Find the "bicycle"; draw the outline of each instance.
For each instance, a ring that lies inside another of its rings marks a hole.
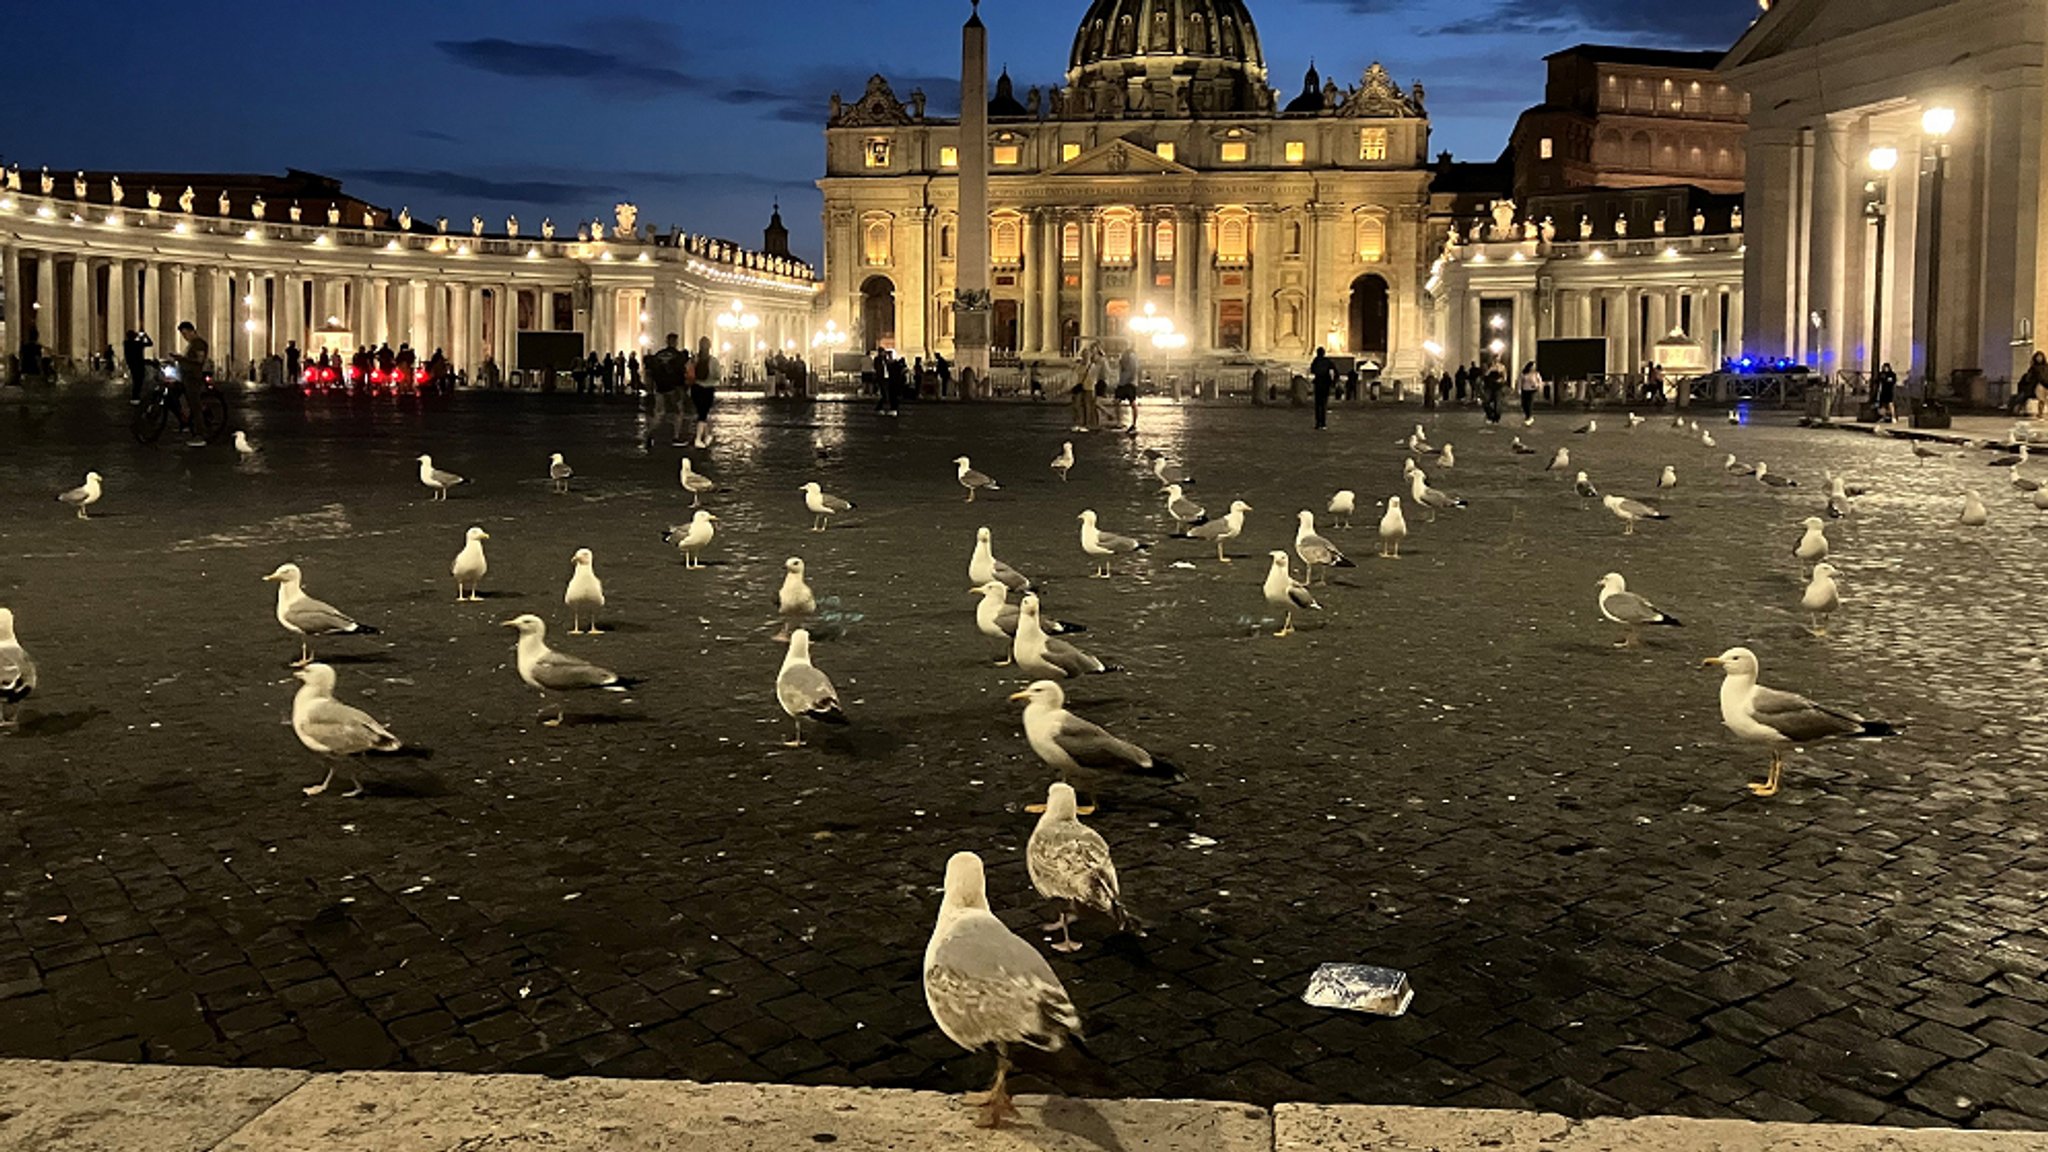
[[[141,403],[136,409],[130,429],[139,443],[154,444],[186,402],[176,366],[150,360],[147,364],[149,382]],[[209,443],[215,442],[227,432],[228,416],[226,401],[209,372],[204,378],[198,405],[197,419],[192,422],[194,434]]]

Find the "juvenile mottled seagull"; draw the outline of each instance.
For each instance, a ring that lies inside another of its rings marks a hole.
[[[1054,922],[1040,926],[1043,932],[1059,931],[1062,939],[1049,947],[1064,954],[1081,950],[1082,944],[1071,938],[1071,927],[1082,908],[1114,917],[1118,931],[1125,929],[1129,919],[1120,901],[1120,885],[1108,845],[1099,834],[1080,823],[1075,789],[1065,782],[1054,782],[1049,786],[1043,811],[1027,843],[1026,866],[1033,887],[1043,898],[1060,902],[1060,914]],[[1058,685],[1041,681],[1017,696],[1028,696],[1042,687],[1058,693]]]
[[[1754,475],[1756,470],[1753,466],[1740,463],[1735,455],[1731,453],[1726,455],[1723,466],[1726,473],[1730,475],[1741,476]]]
[[[296,564],[285,563],[261,579],[279,584],[275,617],[287,631],[302,638],[302,656],[293,666],[302,667],[313,663],[310,637],[351,634],[375,634],[377,629],[361,624],[331,605],[311,597],[303,591],[302,572]]]
[[[1186,498],[1179,483],[1169,486],[1165,495],[1165,507],[1176,524],[1176,534],[1185,535],[1187,528],[1207,520],[1206,510],[1200,505]]]
[[[684,556],[687,569],[703,568],[700,558],[702,552],[714,539],[716,532],[714,525],[720,518],[706,510],[698,509],[687,523],[674,525],[665,530],[663,537],[664,541],[673,543]]]
[[[1719,695],[1722,723],[1741,741],[1767,745],[1772,751],[1767,781],[1747,785],[1758,796],[1772,796],[1780,789],[1783,749],[1835,739],[1881,738],[1897,734],[1894,725],[1865,719],[1853,713],[1823,705],[1796,694],[1762,686],[1758,683],[1759,667],[1756,655],[1749,648],[1735,647],[1703,662],[1723,668],[1724,676]]]
[[[1988,510],[1980,495],[1974,491],[1967,491],[1964,495],[1964,502],[1959,521],[1963,526],[1974,527],[1982,527],[1988,523]]]
[[[1588,499],[1596,499],[1600,497],[1600,493],[1590,481],[1585,471],[1577,471],[1574,478],[1574,485],[1575,491],[1580,497]]]
[[[1754,476],[1759,482],[1769,487],[1782,488],[1797,487],[1797,482],[1780,474],[1771,473],[1766,462],[1760,461],[1755,465]]]
[[[86,509],[100,501],[103,492],[101,475],[95,471],[89,471],[85,476],[83,485],[57,495],[57,500],[73,508],[79,520],[89,519]]]
[[[1294,545],[1296,555],[1304,561],[1306,582],[1313,583],[1318,566],[1324,569],[1324,585],[1328,584],[1328,569],[1332,567],[1356,567],[1330,540],[1316,533],[1313,512],[1305,509],[1297,514],[1297,530]]]
[[[1572,431],[1576,434],[1590,434],[1597,431],[1597,420],[1590,420]]]
[[[1430,522],[1434,522],[1437,512],[1445,509],[1466,507],[1467,502],[1461,498],[1429,487],[1424,476],[1418,472],[1410,476],[1410,499],[1419,508],[1428,513]]]
[[[984,526],[977,529],[976,542],[968,567],[968,577],[971,584],[978,587],[992,581],[999,582],[1011,591],[1024,592],[1032,590],[1032,583],[1028,577],[992,555],[992,535],[989,528]]]
[[[322,783],[301,789],[308,797],[324,793],[332,783],[340,760],[372,752],[394,753],[403,747],[398,737],[366,713],[333,699],[336,677],[333,667],[315,662],[293,673],[301,683],[293,699],[290,724],[301,745],[318,754],[334,758]],[[354,788],[343,796],[358,797],[364,789],[351,764],[349,776]]]
[[[700,507],[702,494],[716,490],[716,482],[705,474],[695,471],[693,461],[687,456],[681,457],[679,477],[682,488],[690,494],[692,499],[690,507],[694,509]]]
[[[1386,510],[1379,524],[1380,557],[1399,559],[1399,548],[1408,532],[1400,498],[1392,495],[1385,503]]]
[[[465,532],[465,543],[451,565],[451,573],[457,585],[457,602],[481,600],[477,590],[481,580],[487,573],[488,565],[483,542],[490,539],[489,534],[479,526],[473,526]]]
[[[549,475],[555,491],[559,493],[567,493],[569,489],[569,481],[573,474],[573,470],[565,461],[563,454],[554,452],[550,457]]]
[[[546,626],[540,618],[531,614],[522,614],[501,624],[517,630],[516,669],[522,681],[541,693],[545,702],[551,694],[596,690],[625,693],[638,683],[638,679],[625,677],[575,656],[551,649],[545,642]],[[557,704],[555,717],[542,721],[548,727],[560,726],[564,719],[563,708]]]
[[[1193,483],[1193,479],[1186,468],[1168,461],[1166,457],[1155,449],[1148,449],[1147,453],[1152,459],[1152,471],[1162,489],[1173,484],[1189,485]]]
[[[446,500],[448,488],[466,483],[464,478],[451,472],[435,468],[431,455],[423,454],[417,457],[420,482],[433,492],[432,500]]]
[[[983,863],[973,852],[959,852],[947,862],[945,892],[923,960],[923,986],[928,1008],[941,1032],[970,1053],[992,1047],[996,1058],[996,1076],[980,1106],[977,1126],[994,1129],[1017,1115],[1006,1086],[1012,1045],[1023,1044],[1046,1051],[1059,1051],[1069,1037],[1080,1033],[1081,1020],[1071,1000],[1044,957],[1006,927],[989,909]]]
[[[1048,679],[1065,679],[1094,674],[1103,674],[1120,670],[1067,641],[1049,636],[1043,624],[1039,601],[1036,595],[1026,594],[1020,602],[1012,647],[1012,659],[1020,671],[1035,678]]]
[[[606,602],[601,582],[594,571],[592,550],[588,548],[580,548],[572,556],[572,573],[565,591],[564,602],[572,614],[571,635],[588,634],[599,635],[598,617]],[[587,629],[582,625],[586,618],[589,623]]]
[[[1520,455],[1536,454],[1537,450],[1529,447],[1522,442],[1517,434],[1513,439],[1510,446],[1511,453]]]
[[[1050,466],[1058,475],[1063,482],[1067,480],[1069,471],[1074,463],[1073,447],[1071,441],[1062,442],[1061,450],[1052,461]]]
[[[804,493],[806,506],[813,516],[812,531],[826,531],[831,517],[851,510],[856,506],[851,502],[830,494],[824,493],[817,482],[808,482],[798,490]]]
[[[1077,518],[1081,521],[1080,538],[1082,550],[1097,561],[1099,566],[1091,575],[1097,578],[1111,578],[1111,558],[1117,555],[1146,549],[1150,546],[1132,538],[1098,529],[1097,514],[1092,510],[1084,510]]]
[[[991,580],[969,593],[977,597],[976,620],[978,630],[983,634],[1000,642],[1001,650],[996,666],[1007,666],[1012,663],[1011,656],[1012,643],[1019,626],[1021,615],[1019,608],[1007,602],[1008,590],[1001,582]],[[1085,626],[1074,622],[1047,619],[1041,615],[1039,621],[1041,629],[1050,635],[1081,633],[1087,630]]]
[[[259,450],[247,436],[246,432],[238,429],[233,434],[233,444],[239,456],[246,459],[258,454]]]
[[[1796,558],[1805,569],[1826,559],[1830,551],[1830,543],[1826,537],[1824,521],[1817,517],[1807,517],[1802,522],[1803,532],[1793,551]]]
[[[1292,616],[1295,610],[1322,610],[1306,586],[1292,577],[1287,553],[1274,549],[1270,554],[1272,562],[1263,584],[1263,593],[1269,605],[1285,613],[1283,627],[1274,635],[1284,637],[1293,634]]]
[[[1546,471],[1565,472],[1571,470],[1571,461],[1569,451],[1566,447],[1558,447],[1551,461],[1546,466]]]
[[[1636,523],[1640,520],[1669,520],[1669,516],[1650,504],[1633,499],[1615,495],[1607,495],[1602,498],[1604,506],[1625,524],[1624,535],[1634,535]]]
[[[1624,627],[1624,638],[1615,646],[1632,648],[1637,646],[1639,629],[1645,626],[1680,626],[1680,621],[1659,609],[1645,598],[1628,590],[1622,574],[1610,572],[1599,581],[1598,608],[1604,618]]]
[[[968,457],[963,455],[954,459],[957,469],[957,478],[961,486],[967,490],[967,501],[972,503],[979,490],[1000,490],[1000,486],[987,475],[972,468]]]
[[[1838,571],[1832,564],[1821,562],[1814,565],[1811,577],[1802,597],[1802,609],[1810,616],[1812,634],[1824,637],[1829,618],[1840,607],[1840,592],[1836,578]]]
[[[0,728],[16,726],[21,703],[33,694],[38,682],[38,675],[35,663],[16,636],[12,610],[0,607]]]
[[[1333,526],[1342,529],[1349,529],[1350,519],[1356,510],[1356,498],[1353,490],[1345,489],[1337,492],[1328,503],[1326,511],[1333,519]]]
[[[1241,500],[1233,500],[1229,510],[1224,517],[1197,525],[1187,531],[1187,537],[1194,539],[1215,542],[1219,561],[1225,563],[1231,562],[1224,549],[1226,543],[1239,537],[1243,531],[1245,513],[1252,510],[1251,506]]]
[[[842,709],[834,687],[828,677],[810,662],[810,633],[799,627],[789,634],[789,647],[776,678],[775,690],[778,703],[795,724],[795,738],[785,746],[803,747],[802,722],[806,718],[827,724],[844,726],[849,722]]]
[[[1453,445],[1446,443],[1439,451],[1437,455],[1437,461],[1440,467],[1447,469],[1455,467],[1455,457]]]
[[[1125,777],[1138,777],[1176,783],[1186,779],[1176,766],[1066,710],[1064,692],[1059,683],[1042,678],[1009,698],[1024,701],[1023,725],[1028,744],[1045,764],[1058,772],[1061,782],[1074,785],[1093,799],[1109,784]],[[1080,808],[1083,815],[1094,811],[1092,804]],[[1039,805],[1028,805],[1026,811],[1041,810]]]
[[[812,589],[806,580],[804,560],[792,556],[784,561],[785,574],[777,594],[778,612],[784,624],[775,639],[782,642],[788,640],[791,625],[805,621],[816,612],[816,600]]]
[[[1669,490],[1676,487],[1678,483],[1678,477],[1674,466],[1663,466],[1657,482],[1657,488]]]

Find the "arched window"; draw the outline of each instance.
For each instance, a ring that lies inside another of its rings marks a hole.
[[[1635,169],[1646,169],[1651,166],[1652,146],[1650,135],[1644,131],[1638,131],[1631,136],[1628,143],[1626,166]]]
[[[991,226],[990,249],[993,263],[1006,266],[1015,266],[1021,262],[1021,228],[1019,219],[1013,216],[1000,216],[993,219]]]
[[[1169,12],[1162,6],[1154,11],[1151,34],[1151,50],[1156,53],[1170,53],[1172,49],[1171,38],[1171,18]]]
[[[1155,227],[1155,253],[1157,261],[1169,263],[1174,260],[1176,240],[1175,223],[1171,220],[1161,220]]]
[[[1131,249],[1131,218],[1128,212],[1108,212],[1102,216],[1102,260],[1103,264],[1128,265],[1134,256]]]
[[[1219,215],[1217,227],[1217,261],[1219,265],[1243,265],[1248,259],[1248,216],[1241,210]]]
[[[938,240],[939,258],[944,259],[952,259],[956,257],[955,246],[955,226],[951,223],[943,223],[940,227]]]
[[[890,220],[886,217],[870,217],[864,224],[863,235],[863,256],[865,263],[871,266],[885,266],[891,263],[892,254]]]
[[[1381,261],[1385,254],[1386,226],[1384,217],[1376,214],[1366,214],[1358,216],[1357,223],[1356,251],[1359,261],[1372,263]]]
[[[1076,263],[1081,257],[1081,235],[1079,223],[1068,222],[1062,229],[1062,260]]]
[[[1286,255],[1296,257],[1302,255],[1304,246],[1302,223],[1296,219],[1288,219],[1283,226],[1283,250]]]
[[[1620,133],[1612,128],[1600,131],[1594,147],[1594,161],[1596,165],[1609,166],[1619,166],[1625,161],[1625,151]]]

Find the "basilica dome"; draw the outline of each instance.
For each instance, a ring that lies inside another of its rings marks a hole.
[[[1155,63],[1207,64],[1206,70],[1240,71],[1246,80],[1263,86],[1266,70],[1254,23],[1242,0],[1093,0],[1077,31],[1070,56],[1069,83],[1082,82],[1092,74]]]

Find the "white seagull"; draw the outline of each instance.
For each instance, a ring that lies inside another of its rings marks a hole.
[[[1774,796],[1780,787],[1783,749],[1835,739],[1877,739],[1897,734],[1893,724],[1868,720],[1847,711],[1823,705],[1796,694],[1762,686],[1758,683],[1759,665],[1756,655],[1746,647],[1735,647],[1703,662],[1723,668],[1724,678],[1718,695],[1723,725],[1741,741],[1767,745],[1772,751],[1767,781],[1747,785],[1758,796]]]
[[[588,634],[599,635],[598,617],[606,602],[601,582],[594,570],[592,549],[580,547],[572,556],[573,569],[565,591],[564,602],[572,614],[571,635]],[[589,622],[587,629],[582,625],[586,618]]]
[[[813,516],[812,531],[826,531],[831,517],[851,510],[856,506],[851,502],[824,492],[818,482],[808,482],[799,489],[804,495],[806,506]]]
[[[968,457],[963,455],[955,458],[958,482],[967,490],[967,502],[972,502],[980,490],[998,491],[1000,487],[989,476],[972,468]]]
[[[1988,510],[1980,495],[1973,490],[1964,493],[1964,502],[1959,521],[1964,527],[1982,527],[1988,523]]]
[[[58,495],[57,500],[73,508],[79,520],[89,519],[86,509],[95,504],[101,499],[103,492],[101,475],[95,471],[90,471],[85,475],[83,484]]]
[[[1668,520],[1669,516],[1650,504],[1629,498],[1610,494],[1602,498],[1604,506],[1625,524],[1624,535],[1634,535],[1635,525],[1639,520]]]
[[[457,585],[457,602],[481,600],[477,586],[489,570],[483,542],[490,539],[489,534],[479,526],[473,526],[465,532],[465,543],[451,564],[451,573]]]
[[[464,478],[456,474],[434,467],[432,457],[426,453],[417,457],[420,482],[432,491],[434,500],[446,500],[448,488],[466,483]]]
[[[1605,619],[1624,626],[1624,638],[1615,646],[1632,648],[1637,646],[1639,628],[1646,626],[1680,626],[1681,622],[1639,595],[1628,591],[1624,577],[1620,573],[1609,572],[1599,581],[1598,608]]]
[[[1050,466],[1058,475],[1063,482],[1067,480],[1069,471],[1073,465],[1075,460],[1071,441],[1064,441],[1059,453],[1051,462]]]
[[[293,699],[290,722],[295,735],[306,749],[327,757],[346,758],[373,752],[394,753],[402,748],[400,740],[383,725],[363,711],[334,700],[335,669],[323,663],[311,663],[293,674],[302,683]],[[331,785],[339,763],[331,762],[323,782],[301,789],[306,796],[320,795]],[[350,778],[354,786],[345,797],[359,796],[364,788],[351,767]]]
[[[1380,557],[1398,559],[1400,546],[1408,531],[1399,496],[1390,496],[1385,503],[1385,511],[1379,525]]]
[[[1250,505],[1241,500],[1233,500],[1227,513],[1221,518],[1196,525],[1188,530],[1186,534],[1191,539],[1215,542],[1219,561],[1225,563],[1231,562],[1224,550],[1226,542],[1238,538],[1243,530],[1245,513],[1252,510]]]
[[[1825,636],[1829,618],[1840,607],[1840,593],[1837,581],[1838,570],[1832,565],[1823,561],[1814,565],[1811,577],[1802,597],[1802,607],[1812,621],[1811,630],[1815,636]]]
[[[1064,954],[1078,951],[1083,945],[1071,938],[1071,925],[1078,921],[1078,910],[1085,909],[1112,916],[1121,931],[1129,921],[1120,901],[1120,885],[1108,845],[1101,835],[1079,822],[1075,789],[1065,782],[1054,782],[1049,786],[1044,810],[1027,842],[1026,863],[1033,888],[1039,895],[1062,905],[1057,921],[1041,926],[1043,931],[1060,930],[1061,940],[1049,947]],[[1054,692],[1059,691],[1057,684],[1038,682]],[[1037,683],[1025,693],[1040,689]]]
[[[695,470],[692,460],[687,456],[681,458],[679,476],[681,487],[691,495],[691,509],[699,508],[701,502],[701,495],[716,490],[716,482],[708,476]]]
[[[1826,537],[1824,521],[1818,517],[1807,517],[1802,521],[1803,533],[1793,550],[1795,557],[1805,569],[1826,559],[1830,551],[1830,543]]]
[[[1667,465],[1662,469],[1657,482],[1657,488],[1668,490],[1676,487],[1678,483],[1678,477],[1674,466]]]
[[[573,475],[573,469],[566,463],[563,453],[553,453],[550,457],[549,476],[556,493],[567,493],[569,489],[569,481]]]
[[[245,431],[237,429],[233,434],[233,444],[239,456],[245,459],[258,454],[259,450],[255,444],[249,439]]]
[[[532,614],[522,614],[501,624],[517,630],[516,669],[522,681],[541,693],[544,701],[552,694],[596,690],[625,693],[639,682],[569,654],[551,649],[545,642],[546,628],[544,621]],[[561,726],[566,716],[558,704],[555,717],[542,721],[548,727]]]
[[[1293,634],[1292,616],[1295,610],[1322,610],[1306,586],[1292,577],[1287,552],[1274,549],[1270,554],[1272,561],[1262,587],[1264,595],[1269,605],[1285,613],[1283,627],[1274,635],[1284,637]]]
[[[967,570],[969,582],[977,588],[992,581],[1000,583],[1011,591],[1024,592],[1032,590],[1032,582],[1025,575],[993,556],[991,530],[985,526],[977,528],[976,541]]]
[[[663,541],[673,543],[684,556],[686,569],[703,568],[700,557],[702,552],[712,541],[716,533],[714,525],[720,518],[706,510],[698,509],[688,523],[673,525],[663,532]]]
[[[1098,568],[1092,572],[1092,577],[1107,579],[1111,577],[1111,557],[1145,549],[1150,546],[1132,538],[1101,530],[1098,526],[1097,515],[1092,509],[1081,512],[1077,518],[1081,522],[1080,541],[1082,550],[1098,562]]]
[[[275,615],[282,627],[302,639],[302,655],[294,666],[303,667],[314,662],[309,639],[315,636],[353,634],[375,634],[377,629],[360,623],[331,605],[311,597],[303,591],[302,572],[296,564],[285,563],[261,579],[279,584]]]
[[[790,627],[807,619],[816,612],[816,601],[814,593],[806,578],[805,562],[800,558],[790,557],[784,561],[785,574],[777,593],[778,613],[784,624],[774,639],[785,642],[789,637]]]
[[[1026,594],[1019,605],[1012,647],[1012,659],[1021,672],[1039,679],[1068,679],[1085,675],[1109,673],[1120,670],[1069,642],[1049,636],[1042,620],[1039,600],[1035,594]]]
[[[21,703],[32,695],[38,684],[38,673],[35,663],[16,636],[12,610],[0,607],[0,728],[14,727],[17,722]]]
[[[1354,490],[1344,489],[1335,493],[1326,507],[1326,511],[1333,519],[1333,527],[1347,530],[1350,526],[1350,518],[1356,511],[1356,499]]]
[[[1130,776],[1177,783],[1186,779],[1178,767],[1066,710],[1063,688],[1051,679],[1041,679],[1009,697],[1012,701],[1024,701],[1023,725],[1028,745],[1045,764],[1058,772],[1061,782],[1076,786],[1094,799],[1107,783]],[[1026,811],[1044,811],[1051,805],[1026,805]],[[1094,812],[1093,804],[1080,806],[1082,816]]]
[[[788,650],[776,677],[775,688],[778,703],[795,724],[795,738],[785,746],[803,747],[802,721],[807,718],[823,723],[843,726],[849,722],[842,709],[835,689],[828,677],[813,665],[810,658],[810,633],[800,627],[790,633]]]

